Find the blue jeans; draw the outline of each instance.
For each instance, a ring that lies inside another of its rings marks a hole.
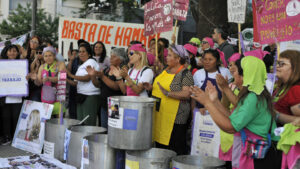
[[[100,126],[106,128],[108,128],[108,113],[107,106],[103,106],[105,107],[101,107],[101,111],[100,116],[101,114],[101,121]]]

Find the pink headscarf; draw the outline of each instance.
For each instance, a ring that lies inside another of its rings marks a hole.
[[[147,57],[149,65],[152,66],[154,63],[155,59],[155,55],[154,55],[151,53],[147,53]]]
[[[198,51],[197,47],[190,44],[186,44],[185,43],[184,48],[195,56],[197,55],[197,49]]]
[[[130,49],[131,50],[137,51],[146,52],[146,50],[143,46],[142,44],[135,44],[131,46]]]
[[[241,55],[240,53],[234,53],[228,60],[228,62],[235,62],[240,59]]]
[[[220,58],[224,66],[225,67],[229,66],[228,65],[226,61],[224,53],[218,49],[216,50],[219,52]]]
[[[262,60],[263,60],[264,56],[271,53],[269,53],[269,52],[261,50],[262,49],[259,49],[250,51],[244,53],[244,56],[253,56],[258,58]]]
[[[203,38],[207,41],[210,46],[210,48],[213,48],[214,47],[214,43],[212,38],[207,37]]]

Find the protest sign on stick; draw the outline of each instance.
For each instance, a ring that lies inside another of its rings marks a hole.
[[[262,44],[266,44],[275,43],[300,39],[300,1],[296,0],[285,1],[281,0],[280,1],[276,0],[260,1],[262,0],[253,0],[253,9],[254,41],[259,43]]]
[[[186,21],[186,19],[188,11],[189,4],[189,0],[175,0],[175,2],[173,10],[173,15],[176,20],[175,22],[174,35],[176,32],[178,22],[178,20],[185,21]],[[175,44],[174,40],[173,43]]]
[[[242,24],[245,22],[246,9],[247,1],[245,0],[229,0],[227,1],[228,13],[228,22],[233,22],[238,24],[238,39],[240,39],[241,25]],[[238,45],[239,49],[239,53],[241,53],[241,46],[240,41]]]
[[[171,31],[173,27],[173,12],[172,14],[173,6],[173,1],[171,0],[153,0],[145,4],[144,11],[144,26],[145,30],[144,32],[145,36],[154,35],[152,34],[164,32]]]

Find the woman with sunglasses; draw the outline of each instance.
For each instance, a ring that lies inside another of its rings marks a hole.
[[[38,47],[37,48],[35,53],[35,57],[34,59],[30,66],[30,73],[36,73],[34,74],[38,73],[38,68],[39,70],[40,65],[44,64],[43,51],[43,50],[45,46],[40,46]]]
[[[278,79],[276,88],[273,94],[275,105],[274,104],[277,114],[278,122],[282,125],[291,122],[295,120],[295,116],[300,116],[300,64],[300,52],[293,50],[287,50],[281,53],[277,63],[276,72],[276,76]]]
[[[141,96],[148,97],[148,94],[143,85],[143,83],[147,83],[152,84],[154,74],[151,68],[148,67],[148,62],[146,52],[146,50],[142,44],[135,44],[130,47],[129,58],[129,64],[133,65],[134,66],[127,71],[127,70],[126,66],[120,69],[114,68],[113,71],[114,75],[117,77],[118,83],[119,86],[123,94],[125,94],[128,96]],[[124,81],[120,79],[124,79],[126,81]]]

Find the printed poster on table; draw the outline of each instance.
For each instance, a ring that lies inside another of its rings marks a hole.
[[[198,111],[200,110],[195,110],[194,113],[194,120],[192,137],[191,154],[192,155],[197,155],[212,156],[218,158],[219,156],[220,136],[220,130],[219,128],[214,122],[209,114],[203,115]]]
[[[109,55],[112,47],[123,48],[126,50],[131,40],[136,40],[141,41],[145,46],[149,48],[149,43],[152,38],[155,38],[155,35],[149,36],[144,36],[144,24],[140,24],[120,22],[114,22],[99,20],[60,17],[59,22],[59,52],[67,59],[68,54],[68,50],[72,41],[73,45],[73,49],[78,49],[77,40],[82,39],[87,41],[92,44],[97,41],[101,41],[105,43],[106,51]],[[157,37],[163,37],[171,41],[173,31],[160,33]],[[178,30],[177,28],[175,35],[177,36]]]
[[[47,157],[48,156],[42,155],[32,155],[30,156],[21,156],[4,158],[0,158],[0,168],[4,168],[21,169],[66,169],[76,169],[75,167],[65,164],[56,159]]]
[[[12,145],[14,147],[27,151],[34,153],[40,154],[41,153],[44,142],[45,128],[45,121],[49,119],[50,119],[52,113],[53,107],[53,105],[44,103],[27,100],[25,100],[22,107],[13,140]]]
[[[28,82],[26,79],[26,77],[28,73],[28,61],[26,60],[0,60],[0,69],[1,67],[0,76],[0,97],[5,96],[28,96]]]
[[[144,9],[144,27],[145,31],[144,32],[145,36],[149,36],[154,34],[163,32],[172,31],[173,27],[173,11],[172,13],[173,7],[173,1],[171,0],[153,0],[145,4]]]
[[[228,16],[228,22],[238,23],[243,24],[245,22],[246,10],[247,0],[227,0]]]
[[[265,1],[259,0],[253,0],[252,7],[253,5],[253,11],[254,37],[254,41],[263,44],[267,44],[281,42],[285,41],[298,40],[300,39],[300,0],[269,0]]]
[[[173,13],[174,19],[180,20],[182,21],[186,21],[187,14],[188,12],[189,4],[189,0],[175,0],[174,8],[173,9]]]

